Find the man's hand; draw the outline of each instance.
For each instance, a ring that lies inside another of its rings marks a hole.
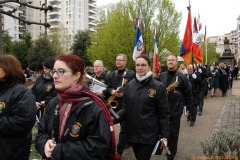
[[[96,92],[96,95],[100,97],[104,97],[104,95],[102,91],[98,92]]]

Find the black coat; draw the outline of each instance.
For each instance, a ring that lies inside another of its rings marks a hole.
[[[57,95],[54,84],[53,79],[47,79],[42,76],[44,75],[40,75],[37,79],[35,83],[31,89],[31,90],[35,97],[35,101],[38,102],[45,101],[46,106],[48,102]]]
[[[135,72],[131,70],[125,69],[123,70],[116,70],[111,73],[109,79],[108,87],[107,90],[109,95],[111,95],[112,90],[116,90],[118,87],[122,87],[124,88],[126,84],[130,82],[135,76]],[[122,100],[124,98],[120,97],[118,97],[114,99],[118,102],[119,106],[116,110],[115,108],[116,111],[120,109],[121,108]],[[124,77],[124,83],[122,83],[123,77],[125,71],[126,71],[126,75]]]
[[[142,82],[140,82],[135,78],[125,86],[124,91],[124,98],[123,111],[119,112],[121,117],[126,117],[126,130],[128,139],[130,142],[142,144],[155,144],[159,139],[159,134],[161,137],[168,138],[169,134],[169,116],[168,103],[167,99],[166,90],[163,84],[154,79],[150,78]]]
[[[87,106],[83,105],[86,101],[84,102],[78,102],[75,104],[75,108],[70,114],[65,126],[64,131],[65,136],[61,137],[61,142],[57,143],[57,144],[53,151],[52,157],[58,160],[81,160],[79,159],[88,160],[102,160],[106,158],[106,155],[110,147],[111,135],[107,119],[101,107],[95,102],[92,104]],[[58,97],[56,97],[50,101],[48,105],[45,113],[41,121],[38,129],[39,133],[36,138],[35,143],[36,148],[41,155],[45,156],[44,150],[44,146],[48,139],[52,138],[53,125],[54,121],[54,112],[56,107],[59,103]],[[69,132],[66,131],[69,130]]]
[[[35,103],[34,98],[29,89],[22,85],[17,84],[9,88],[2,88],[2,86],[0,83],[0,160],[28,160],[30,152],[30,148],[32,137],[32,131],[31,133],[32,128],[35,123],[36,119],[35,117],[36,113],[36,107]]]
[[[177,116],[182,115],[183,111],[183,106],[185,105],[187,106],[187,110],[191,110],[191,108],[193,104],[193,98],[190,86],[187,78],[186,75],[185,75],[179,71],[171,72],[167,71],[162,73],[156,78],[163,83],[166,88],[170,85],[174,83],[176,79],[176,76],[178,76],[178,79],[179,85],[172,90],[168,93],[168,102],[171,116]]]

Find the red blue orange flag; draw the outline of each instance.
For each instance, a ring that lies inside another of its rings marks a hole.
[[[180,55],[184,60],[187,65],[189,65],[191,63],[192,55],[192,25],[191,14],[190,5],[188,8],[188,16],[186,28],[185,27],[185,32],[182,44],[180,50]]]
[[[193,56],[196,61],[201,64],[202,63],[203,63],[202,49],[201,48],[199,37],[199,31],[197,21],[195,17],[194,19],[194,24],[193,29],[194,27],[193,34],[193,43],[192,48]]]

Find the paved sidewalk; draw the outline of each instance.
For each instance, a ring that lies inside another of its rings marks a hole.
[[[190,127],[188,121],[187,123],[186,117],[182,116],[178,147],[178,152],[174,160],[181,160],[200,159],[205,155],[202,151],[201,143],[209,138],[212,133],[216,131],[221,129],[225,130],[234,127],[240,127],[240,80],[234,80],[232,89],[228,90],[227,97],[222,97],[221,91],[218,90],[216,97],[210,97],[210,92],[207,99],[205,99],[205,104],[203,110],[203,116],[198,116],[194,127]],[[130,148],[125,150],[120,160],[135,160],[132,149]],[[163,154],[162,156],[152,156],[151,160],[167,159]],[[119,126],[120,125],[116,125],[116,133],[118,137]]]

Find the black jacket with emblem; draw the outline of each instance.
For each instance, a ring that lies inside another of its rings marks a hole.
[[[23,85],[19,84],[14,85],[10,87],[3,87],[4,85],[0,82],[0,160],[28,160],[29,156],[32,137],[32,131],[31,133],[32,128],[35,123],[36,107],[33,95],[32,95],[30,90]]]
[[[125,86],[124,91],[124,98],[123,109],[117,113],[120,115],[120,120],[126,119],[127,123],[126,129],[127,131],[127,136],[129,141],[134,143],[147,144],[155,144],[159,140],[159,136],[166,138],[168,138],[169,134],[169,117],[168,104],[166,92],[164,85],[151,77],[150,77],[142,82],[140,82],[135,78]]]
[[[174,83],[176,80],[177,75],[178,77],[178,86],[169,91],[168,96],[168,100],[170,112],[171,117],[172,116],[177,116],[182,115],[183,111],[183,106],[185,105],[187,106],[187,110],[191,110],[193,103],[193,97],[190,85],[190,83],[185,75],[179,71],[168,71],[161,73],[156,79],[163,83],[166,88],[170,85]]]
[[[111,135],[108,123],[105,115],[102,109],[96,102],[92,100],[93,103],[89,105],[83,105],[91,100],[87,100],[73,104],[75,109],[71,112],[66,122],[66,125],[64,129],[64,134],[60,142],[58,142],[52,153],[52,158],[59,160],[77,160],[81,159],[86,160],[102,160],[106,159],[106,155],[109,149],[111,140]],[[54,114],[56,106],[60,103],[57,96],[50,101],[48,105],[45,113],[42,120],[39,125],[39,133],[36,138],[35,143],[36,148],[41,155],[45,156],[44,150],[44,146],[47,141],[52,138],[52,133],[54,126]]]
[[[31,90],[35,97],[36,102],[46,101],[45,102],[46,106],[48,102],[57,95],[54,85],[53,79],[51,78],[52,79],[47,79],[42,76],[44,75],[40,75],[37,79],[35,83],[31,89]]]

